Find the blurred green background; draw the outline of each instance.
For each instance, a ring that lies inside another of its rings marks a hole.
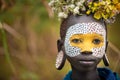
[[[56,70],[54,64],[55,66],[55,61],[57,53],[56,41],[59,39],[59,29],[60,21],[58,21],[57,17],[54,16],[53,13],[48,5],[49,0],[0,0],[0,21],[2,24],[3,29],[0,29],[0,80],[48,80],[46,79],[53,80],[61,80],[70,69],[69,63],[67,61],[64,68],[60,71]],[[114,24],[110,25],[108,25],[108,37],[110,42],[108,50],[108,55],[110,62],[110,68],[114,71],[120,73],[120,50],[119,52],[120,46],[120,15],[118,15]],[[102,62],[99,66],[103,66]]]

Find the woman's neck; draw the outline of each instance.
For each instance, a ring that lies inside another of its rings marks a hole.
[[[72,80],[100,80],[100,78],[98,74],[97,69],[87,70],[89,71],[82,71],[78,70],[80,71],[73,69],[72,70],[72,75],[71,76]]]

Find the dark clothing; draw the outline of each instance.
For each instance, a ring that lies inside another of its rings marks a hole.
[[[99,68],[97,69],[99,74],[99,75],[101,79],[102,80],[120,80],[120,76],[119,78],[118,74],[115,73],[110,70],[111,69],[105,68]],[[72,71],[68,71],[70,72],[65,76],[64,80],[72,80],[71,77]]]

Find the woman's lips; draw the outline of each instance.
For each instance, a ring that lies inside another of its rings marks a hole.
[[[79,63],[87,65],[91,65],[95,63],[95,60],[79,60]]]

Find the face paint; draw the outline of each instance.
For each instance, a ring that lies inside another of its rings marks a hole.
[[[81,52],[87,51],[91,51],[93,56],[100,58],[105,54],[105,48],[106,44],[105,46],[106,38],[105,40],[106,36],[106,32],[102,25],[99,24],[95,22],[91,23],[82,23],[76,24],[68,28],[65,38],[64,47],[65,45],[65,51],[68,56],[73,57],[78,55],[82,53]]]
[[[78,47],[81,49],[81,52],[88,51],[90,51],[91,53],[92,49],[92,48],[96,48],[94,47],[99,48],[103,46],[104,37],[98,34],[94,33],[92,34],[83,34],[85,35],[81,34],[76,34],[70,37],[70,42],[71,46]],[[89,45],[89,46],[88,47],[88,45]]]

